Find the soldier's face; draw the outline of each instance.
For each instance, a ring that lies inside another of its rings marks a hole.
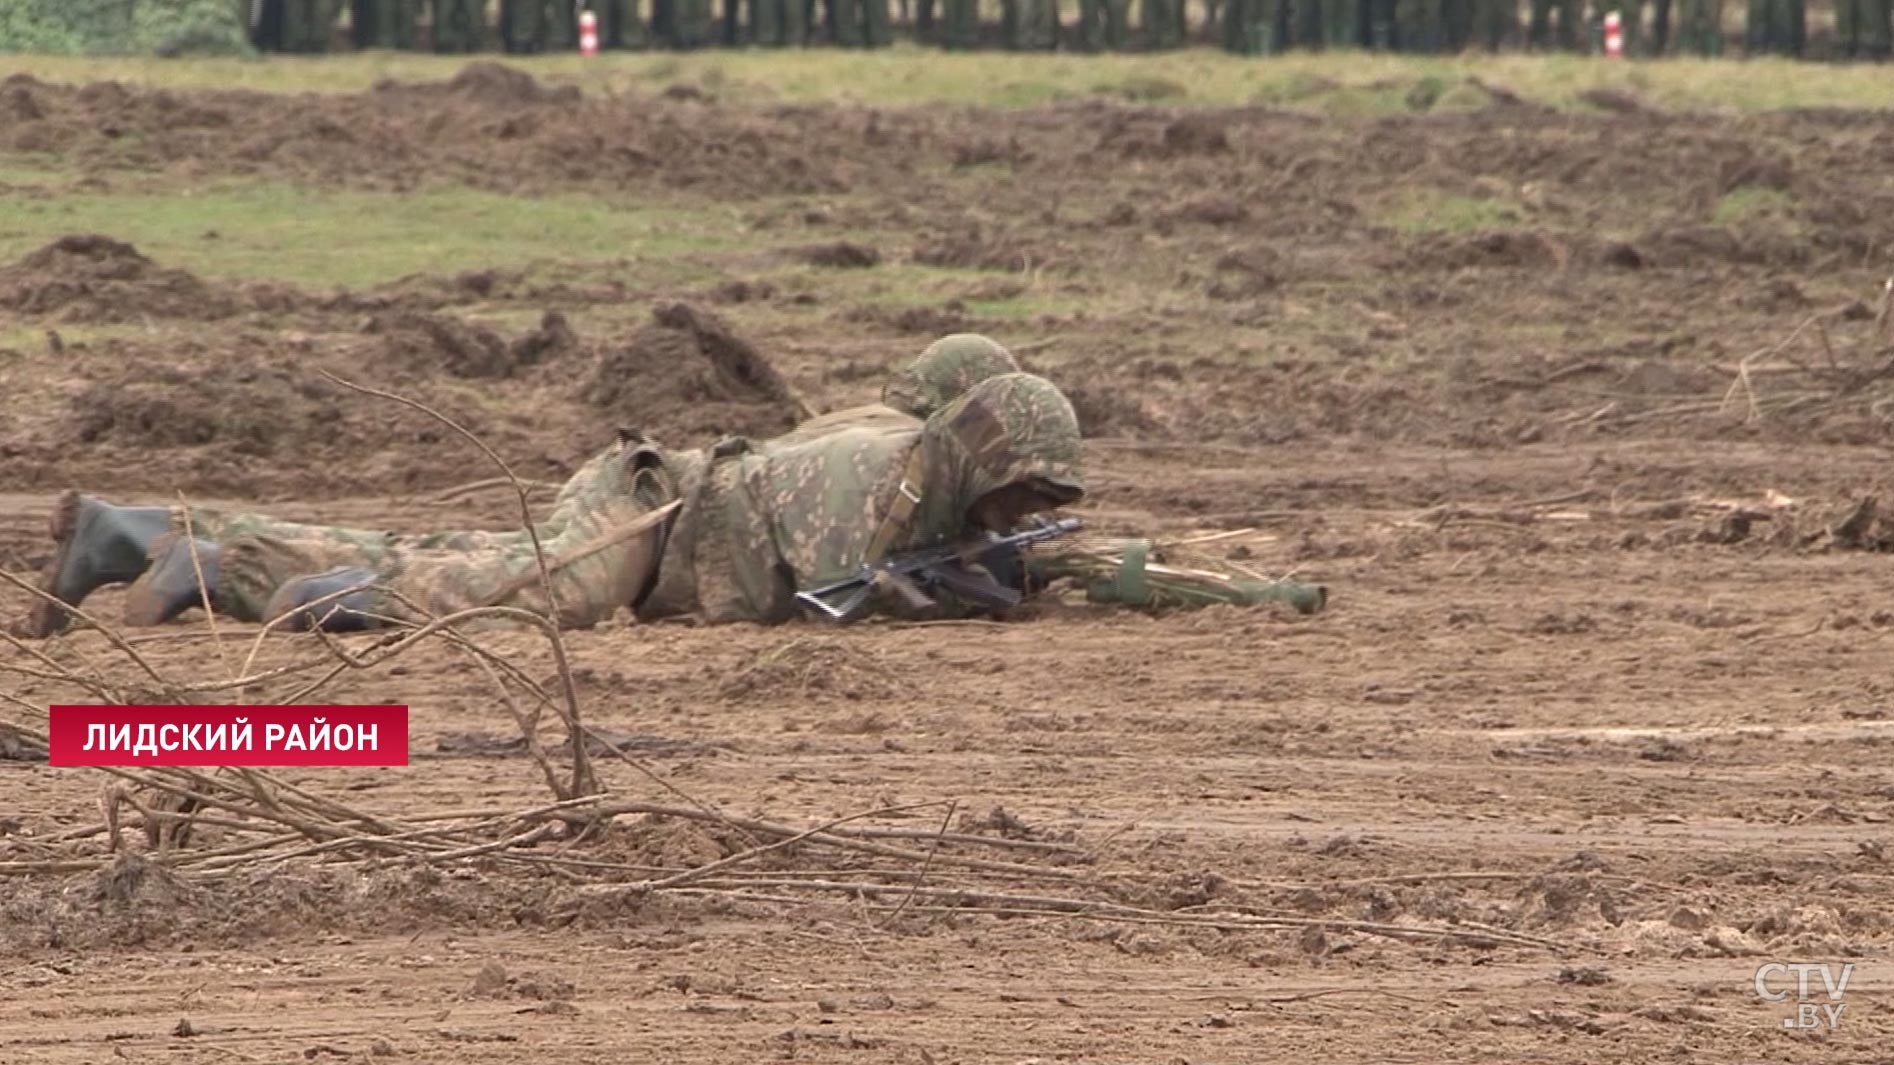
[[[1031,515],[1052,510],[1058,505],[1056,501],[1026,485],[1010,485],[981,496],[969,510],[969,517],[974,523],[987,530],[1000,533],[1008,532],[1022,520]]]

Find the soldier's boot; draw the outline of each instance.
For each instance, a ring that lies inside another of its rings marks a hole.
[[[331,632],[361,631],[382,627],[382,621],[369,615],[374,611],[374,596],[366,586],[380,579],[376,571],[358,567],[339,567],[321,573],[295,578],[286,582],[275,591],[266,605],[264,616],[269,621],[291,614],[285,626],[295,631],[307,631],[316,627]]]
[[[58,546],[42,573],[40,588],[63,603],[77,607],[89,594],[107,585],[131,582],[146,570],[148,554],[154,542],[171,529],[171,513],[168,507],[119,507],[69,490],[57,501],[50,523],[50,535]],[[62,631],[71,623],[70,613],[43,599],[36,599],[29,611],[24,633],[42,638]]]
[[[220,546],[208,540],[192,540],[172,531],[161,537],[151,547],[149,567],[136,580],[127,594],[124,621],[128,626],[141,627],[160,625],[209,600],[215,605],[220,553]],[[198,576],[200,568],[204,579],[200,582]]]

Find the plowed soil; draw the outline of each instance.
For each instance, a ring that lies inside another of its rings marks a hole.
[[[486,271],[335,294],[202,279],[85,230],[0,269],[0,325],[47,340],[0,352],[0,566],[36,573],[54,493],[73,485],[119,500],[263,506],[287,516],[408,529],[507,525],[513,506],[476,453],[437,424],[324,379],[315,369],[424,400],[479,434],[530,478],[556,482],[627,425],[679,445],[781,431],[805,414],[872,400],[885,373],[944,330],[987,331],[1070,391],[1091,436],[1085,516],[1098,531],[1205,535],[1252,569],[1326,583],[1332,605],[1314,618],[1226,608],[1154,617],[1062,599],[995,626],[602,627],[570,636],[579,693],[595,727],[626,736],[669,784],[728,811],[802,825],[877,807],[955,800],[960,829],[1078,845],[1084,871],[1167,913],[1248,912],[1307,919],[1296,931],[1225,930],[921,907],[890,921],[850,899],[676,894],[605,907],[555,869],[490,859],[327,865],[318,854],[211,880],[132,861],[113,873],[18,872],[7,864],[102,853],[98,823],[103,775],[0,756],[0,1061],[608,1061],[1884,1061],[1894,1026],[1894,778],[1889,771],[1890,536],[1879,515],[1894,427],[1894,334],[1882,288],[1894,246],[1894,121],[1881,114],[1558,114],[1495,97],[1483,110],[1368,120],[1079,104],[1014,112],[736,109],[709,99],[584,99],[478,64],[451,82],[327,99],[52,86],[17,77],[0,86],[0,146],[50,155],[110,181],[158,171],[402,190],[446,180],[522,195],[575,186],[632,197],[710,196],[751,218],[765,247],[713,260],[710,285],[629,289],[603,270],[554,287]],[[484,680],[444,646],[425,646],[324,696],[412,706],[414,763],[403,770],[286,770],[287,780],[385,814],[547,802],[546,788]],[[675,871],[748,845],[679,820],[630,818],[557,854]],[[1753,976],[1765,962],[1857,963],[1836,1028],[1784,1030],[1797,1004],[1759,999]],[[170,676],[220,676],[253,633],[193,617],[140,650]],[[854,298],[839,280],[913,264],[963,271],[964,292],[903,305]],[[8,674],[4,691],[37,706],[84,696],[61,682]],[[35,645],[64,663],[111,661],[97,632]],[[533,677],[555,668],[537,636],[492,636]],[[667,795],[612,760],[605,779],[627,797]],[[127,321],[151,326],[68,343],[59,329]],[[818,264],[791,287],[760,275],[777,259]],[[1381,934],[1401,925],[1464,930],[1443,939]],[[938,809],[893,822],[933,831]],[[115,619],[117,591],[87,603]]]

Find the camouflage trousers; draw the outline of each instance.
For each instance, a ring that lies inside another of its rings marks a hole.
[[[455,530],[411,535],[361,528],[292,522],[257,513],[193,509],[188,514],[192,534],[222,547],[217,593],[219,610],[242,621],[262,621],[269,598],[287,581],[342,566],[373,570],[404,593],[419,591],[418,602],[450,603],[458,600],[454,592],[436,593],[432,583],[451,581],[450,571],[467,565],[508,573],[469,593],[467,598],[493,592],[521,569],[536,574],[531,536],[523,528],[509,531]],[[549,559],[573,549],[603,526],[622,518],[632,490],[617,445],[589,459],[562,487],[547,518],[533,527]],[[593,575],[604,559],[595,557],[583,565],[568,566],[568,579]],[[174,526],[184,529],[184,513],[174,515]],[[543,600],[536,578],[529,592]]]
[[[630,608],[655,577],[665,531],[657,520],[671,493],[664,487],[625,475],[623,465],[611,464],[605,470],[617,489],[590,497],[553,536],[540,541],[550,579],[542,578],[530,536],[518,542],[467,549],[421,547],[406,551],[376,572],[387,591],[374,593],[378,613],[416,622],[480,607],[500,606],[526,610],[552,618],[560,628],[584,628],[610,619],[619,608]]]

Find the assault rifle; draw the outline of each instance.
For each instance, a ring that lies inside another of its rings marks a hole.
[[[966,568],[1038,543],[1062,536],[1083,527],[1079,518],[1065,518],[1054,521],[1041,519],[1031,528],[1005,535],[988,533],[985,539],[913,550],[864,565],[856,575],[796,593],[797,601],[837,623],[854,620],[877,588],[888,588],[900,595],[910,606],[920,610],[935,605],[928,593],[945,591],[961,599],[988,609],[1007,609],[1020,603],[1022,593]]]

